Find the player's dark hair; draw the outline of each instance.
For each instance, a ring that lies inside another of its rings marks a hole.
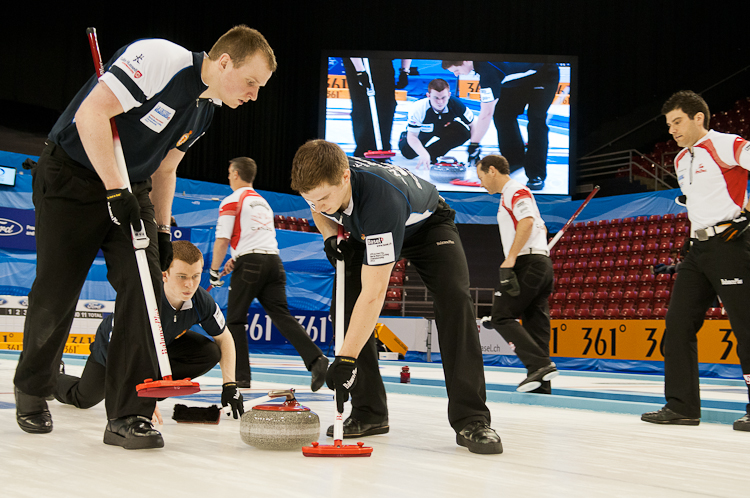
[[[230,160],[230,167],[237,171],[241,180],[248,183],[253,183],[257,173],[257,164],[253,159],[246,157],[239,157],[234,159]]]
[[[498,172],[502,174],[509,175],[510,171],[509,164],[506,158],[500,155],[488,155],[481,159],[477,166],[483,173],[488,173],[491,166],[495,168]]]
[[[291,176],[291,189],[304,194],[326,183],[332,186],[337,186],[341,184],[344,172],[349,168],[347,157],[343,150],[336,144],[320,139],[315,139],[307,142],[300,147],[293,158]]]
[[[258,53],[264,58],[271,72],[277,71],[277,63],[273,50],[260,32],[245,25],[239,25],[232,28],[220,37],[208,53],[210,60],[217,60],[224,53],[228,54],[232,60],[235,67],[239,67],[246,62],[251,57]]]
[[[200,250],[191,242],[184,240],[181,240],[172,242],[173,254],[173,262],[179,260],[184,262],[189,265],[191,265],[203,259],[203,256]]]
[[[445,89],[449,89],[449,85],[445,80],[440,78],[436,78],[429,82],[427,89],[428,94],[430,90],[434,90],[437,92],[441,92],[445,90]]]
[[[464,61],[463,60],[459,61],[453,60],[443,60],[442,63],[442,68],[446,70],[447,70],[451,67],[455,66],[458,67],[462,65],[463,65]]]
[[[674,93],[662,106],[661,113],[665,115],[670,112],[679,109],[683,111],[692,120],[699,111],[704,114],[703,127],[707,130],[709,130],[710,113],[708,105],[702,97],[695,92],[686,90]]]

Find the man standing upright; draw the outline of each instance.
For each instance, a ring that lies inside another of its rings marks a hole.
[[[553,270],[546,239],[547,231],[533,196],[529,189],[509,177],[509,163],[503,156],[489,155],[480,160],[477,166],[477,173],[483,187],[491,194],[501,193],[501,198],[497,217],[505,259],[499,269],[500,282],[495,294],[490,325],[500,333],[507,342],[513,346],[517,356],[527,368],[528,375],[518,386],[517,391],[551,394],[550,380],[559,374],[549,355],[550,321],[548,298],[553,289]]]
[[[524,167],[528,180],[527,187],[532,190],[542,190],[547,176],[547,157],[549,142],[548,135],[547,112],[554,99],[559,81],[559,69],[556,64],[541,63],[468,61],[445,61],[441,66],[458,76],[476,72],[480,78],[480,110],[471,134],[471,142],[468,149],[470,162],[477,163],[481,151],[480,142],[487,132],[491,119],[495,124],[500,152],[510,162],[510,171]],[[525,112],[528,118],[526,142],[521,133],[517,117]]]
[[[169,226],[178,165],[188,148],[209,128],[215,105],[227,104],[232,109],[257,98],[259,89],[267,83],[276,67],[275,55],[260,32],[241,25],[226,32],[208,52],[192,52],[164,39],[143,39],[121,48],[105,66],[106,72],[99,80],[93,75],[75,97],[54,126],[34,172],[33,195],[36,214],[37,275],[29,295],[29,306],[24,328],[23,348],[14,378],[17,421],[22,430],[32,433],[49,433],[53,422],[45,398],[53,393],[63,351],[79,294],[95,256],[101,248],[107,261],[108,278],[117,293],[114,318],[118,326],[110,341],[105,383],[108,422],[103,442],[132,449],[163,447],[162,435],[149,423],[157,400],[136,395],[136,386],[148,378],[158,379],[156,354],[131,237],[131,226],[140,231],[142,222],[151,245],[146,249],[152,282],[156,295],[161,289],[161,269],[167,269],[171,248]],[[110,118],[115,119],[123,147],[132,194],[116,164]]]
[[[231,160],[229,166],[229,184],[233,191],[220,205],[210,276],[212,286],[217,287],[223,285],[222,276],[232,272],[228,299],[227,324],[235,343],[236,353],[236,382],[239,387],[250,387],[251,375],[248,353],[247,328],[247,311],[252,302],[256,297],[274,324],[299,353],[312,376],[311,387],[314,392],[322,387],[329,362],[301,325],[289,312],[286,296],[286,275],[279,253],[274,224],[274,214],[269,204],[254,190],[252,185],[257,172],[257,165],[252,158],[240,157]],[[222,261],[231,247],[231,258],[220,273]]]
[[[720,133],[709,129],[710,110],[702,97],[691,91],[680,91],[671,96],[662,108],[669,131],[678,145],[685,148],[677,155],[674,163],[679,185],[686,198],[686,205],[691,225],[690,247],[675,279],[666,319],[664,342],[664,365],[666,405],[658,411],[643,413],[641,420],[659,424],[699,425],[701,413],[697,343],[697,334],[703,324],[706,312],[717,295],[721,298],[737,341],[737,353],[744,378],[750,389],[750,289],[750,241],[747,187],[750,164],[750,142],[736,135]],[[750,403],[745,415],[734,423],[734,430],[750,431]]]

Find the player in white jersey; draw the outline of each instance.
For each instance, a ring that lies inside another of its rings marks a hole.
[[[503,156],[491,155],[483,158],[477,165],[477,173],[483,187],[491,194],[500,193],[501,197],[497,218],[505,258],[499,269],[500,282],[494,296],[491,320],[484,324],[498,331],[514,349],[516,354],[527,369],[529,375],[517,386],[517,391],[551,394],[550,380],[558,374],[556,366],[549,358],[550,320],[548,299],[553,289],[553,271],[546,240],[547,231],[533,196],[529,189],[510,177],[509,163]],[[522,318],[523,325],[516,320]]]
[[[664,343],[665,395],[667,403],[661,410],[642,414],[642,421],[662,424],[699,425],[701,414],[697,349],[697,334],[703,324],[705,313],[717,295],[721,298],[737,341],[737,352],[745,381],[750,385],[750,308],[747,304],[750,297],[750,241],[747,185],[750,166],[750,143],[741,137],[709,130],[710,113],[706,102],[691,90],[674,93],[662,108],[669,130],[677,144],[686,148],[676,157],[675,166],[681,190],[687,199],[686,204],[691,225],[690,247],[675,281],[667,314]],[[750,431],[750,417],[747,413],[733,424],[735,430]]]
[[[288,309],[286,294],[286,275],[279,254],[274,225],[274,214],[268,202],[254,190],[252,184],[256,176],[257,166],[254,160],[241,156],[230,161],[228,179],[233,192],[221,202],[216,230],[216,238],[210,272],[212,285],[216,288],[224,284],[220,277],[232,272],[228,298],[227,325],[234,339],[237,354],[236,363],[236,379],[238,387],[250,387],[251,379],[248,351],[247,332],[247,310],[256,297],[274,324],[288,341],[294,346],[312,375],[311,387],[314,392],[322,386],[329,361]],[[231,257],[220,274],[220,268],[228,249],[232,250]]]

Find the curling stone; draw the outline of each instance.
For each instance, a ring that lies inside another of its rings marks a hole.
[[[273,397],[287,396],[283,403],[263,404],[257,405],[242,415],[240,427],[240,434],[243,441],[249,445],[262,449],[277,450],[297,450],[319,439],[320,433],[320,424],[318,415],[296,401],[293,390],[286,391],[276,391],[276,396],[272,393],[268,394]]]
[[[454,158],[441,156],[436,163],[430,166],[429,175],[431,181],[437,183],[448,183],[453,180],[463,180],[466,174],[466,167],[464,164],[460,163]]]

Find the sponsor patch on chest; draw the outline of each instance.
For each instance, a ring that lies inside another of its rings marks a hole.
[[[158,102],[149,113],[142,117],[141,122],[154,132],[159,133],[166,127],[173,118],[175,114],[175,110],[161,102]]]

